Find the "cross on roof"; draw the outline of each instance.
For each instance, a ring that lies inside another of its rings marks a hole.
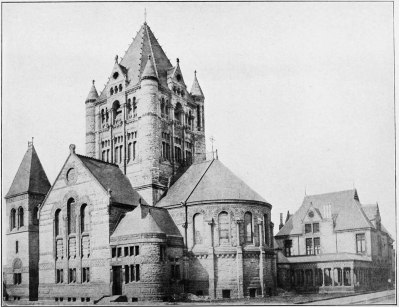
[[[214,137],[213,138],[213,134],[210,138],[210,140],[212,143],[212,153],[213,151],[213,143],[216,141]]]

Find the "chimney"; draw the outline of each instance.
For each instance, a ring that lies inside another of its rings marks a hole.
[[[284,226],[283,223],[283,213],[280,213],[280,221],[279,230]]]

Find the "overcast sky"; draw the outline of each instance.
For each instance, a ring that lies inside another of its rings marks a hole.
[[[68,144],[76,143],[78,153],[85,154],[85,100],[94,78],[98,92],[102,90],[111,72],[116,54],[122,57],[144,20],[144,7],[148,8],[147,22],[172,63],[179,57],[184,79],[190,90],[195,70],[206,98],[205,105],[206,134],[210,151],[209,137],[213,135],[220,160],[273,206],[272,217],[277,234],[280,212],[295,212],[301,204],[306,191],[308,195],[332,192],[356,188],[362,204],[379,203],[383,224],[395,236],[394,104],[393,3],[363,2],[315,2],[265,3],[80,3],[2,4],[3,47],[2,52],[2,122],[3,196],[8,190],[32,136],[40,159],[52,184],[69,154]]]

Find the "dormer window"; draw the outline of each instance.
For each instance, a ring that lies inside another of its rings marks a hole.
[[[177,73],[176,78],[179,83],[182,79],[182,76],[179,74],[178,75]]]

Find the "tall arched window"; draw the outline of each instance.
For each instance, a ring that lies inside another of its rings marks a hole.
[[[180,103],[177,103],[176,106],[174,114],[175,119],[180,125],[181,123],[181,117],[182,111],[182,107]]]
[[[34,225],[38,225],[39,223],[38,208],[38,206],[36,206],[33,211],[32,216],[33,214],[32,219]]]
[[[219,215],[218,219],[219,231],[219,244],[225,244],[229,243],[229,216],[227,212],[221,212]]]
[[[116,120],[121,119],[122,113],[121,107],[119,101],[114,101],[112,109],[113,107],[114,119],[114,124]]]
[[[119,160],[121,164],[123,161],[123,156],[122,158],[123,152],[123,146],[122,144],[119,148]]]
[[[104,108],[103,110],[102,108],[101,113],[101,119],[103,125],[105,121],[105,119]]]
[[[252,222],[252,215],[250,212],[246,212],[244,216],[244,230],[245,242],[248,243],[252,243],[253,241]]]
[[[127,106],[127,118],[131,118],[132,116],[132,110],[131,99],[128,99]]]
[[[161,103],[161,114],[163,118],[165,114],[165,103],[164,98],[162,98]]]
[[[68,201],[67,208],[68,226],[68,234],[76,233],[76,221],[75,204],[75,200],[72,198],[71,197]]]
[[[133,143],[132,158],[134,161],[136,157],[136,149],[137,143],[136,145],[137,142],[136,141],[134,142]]]
[[[194,238],[194,244],[203,244],[204,227],[203,222],[203,215],[199,213],[197,213],[196,215],[195,213],[193,220]]]
[[[55,236],[57,236],[62,235],[63,231],[63,220],[62,213],[61,209],[58,209],[55,214]]]
[[[114,162],[114,163],[118,163],[119,151],[119,147],[115,147]]]
[[[129,143],[128,146],[128,159],[129,161],[132,157],[132,143]]]
[[[18,228],[20,228],[20,227],[24,226],[24,211],[22,207],[19,207],[18,212]]]
[[[266,214],[264,214],[264,238],[266,245],[269,245],[269,228],[268,215]]]
[[[89,223],[88,208],[87,204],[83,204],[81,208],[81,233],[90,231],[89,230]]]
[[[14,209],[12,209],[10,215],[10,230],[12,230],[12,229],[16,228],[16,210]]]
[[[137,98],[133,97],[133,116],[134,118],[137,117],[137,104],[136,99]]]

